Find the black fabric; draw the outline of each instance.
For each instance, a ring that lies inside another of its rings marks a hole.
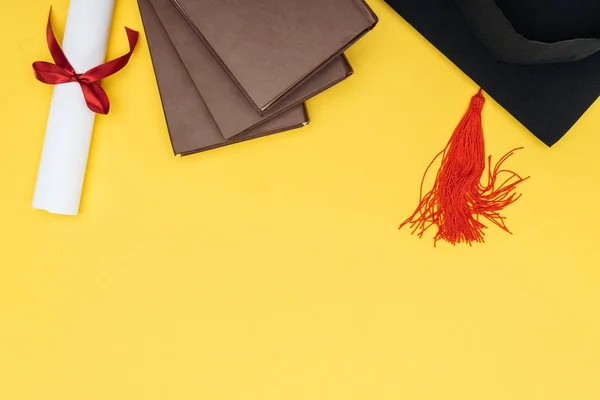
[[[495,0],[497,5],[511,22],[514,28],[528,39],[549,43],[579,38],[600,38],[600,0]]]
[[[573,62],[536,65],[520,65],[498,61],[481,43],[465,20],[460,10],[453,0],[387,0],[385,1],[442,53],[447,57],[546,145],[551,146],[563,137],[584,113],[596,100],[600,92],[600,52],[582,60]],[[512,23],[515,16],[505,11],[509,0],[496,0]],[[559,0],[528,0],[529,5],[537,4],[543,10],[543,4]],[[572,3],[585,2],[590,0],[562,0],[564,7]],[[539,34],[541,30],[532,29],[527,35]],[[579,17],[584,18],[586,13],[583,9]],[[520,7],[515,6],[513,11],[518,12]],[[576,20],[575,16],[571,15],[571,20]]]
[[[456,5],[461,9],[464,18],[482,45],[500,61],[519,64],[535,65],[540,64],[578,61],[600,51],[600,39],[594,38],[577,38],[548,43],[529,39],[517,32],[494,0],[454,0]]]

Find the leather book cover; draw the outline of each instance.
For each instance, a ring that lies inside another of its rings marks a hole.
[[[378,24],[378,18],[364,0],[171,0],[213,53],[259,114],[263,115],[280,101],[302,82],[325,66],[332,58],[340,55],[350,46]]]
[[[225,139],[218,128],[177,53],[148,0],[137,0],[142,19],[164,112],[174,153],[183,156],[277,133],[305,126],[309,121],[307,112],[303,104],[299,105],[243,134],[229,140]]]
[[[169,37],[211,113],[221,132],[225,138],[230,138],[243,133],[276,116],[304,102],[345,79],[353,73],[351,66],[343,55],[335,58],[311,78],[304,81],[282,101],[262,116],[258,114],[239,88],[170,0],[146,0],[151,3]]]

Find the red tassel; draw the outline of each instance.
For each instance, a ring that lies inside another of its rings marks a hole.
[[[444,240],[454,245],[461,243],[484,242],[484,229],[488,228],[481,222],[481,216],[510,234],[502,216],[498,213],[519,198],[514,192],[517,185],[529,178],[522,178],[514,172],[502,169],[502,165],[517,149],[512,150],[499,160],[492,170],[490,155],[488,159],[488,175],[487,184],[483,185],[481,179],[486,167],[485,150],[481,114],[485,101],[481,88],[472,99],[465,115],[455,130],[445,149],[438,154],[427,168],[421,184],[420,204],[413,215],[400,225],[400,229],[409,224],[420,238],[433,224],[439,228],[434,240],[434,246],[440,240]],[[442,161],[433,188],[423,197],[423,188],[425,179],[430,168],[441,155]],[[508,176],[499,184],[501,174]]]

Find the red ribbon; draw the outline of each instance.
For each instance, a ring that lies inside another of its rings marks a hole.
[[[79,83],[83,93],[88,108],[95,113],[104,114],[108,114],[110,107],[109,99],[106,93],[99,83],[103,79],[114,74],[126,66],[138,41],[138,32],[125,27],[129,43],[130,52],[120,57],[95,67],[82,74],[78,74],[69,62],[54,35],[51,23],[51,9],[49,14],[46,33],[47,41],[50,52],[55,64],[43,61],[33,62],[34,76],[43,83],[54,85],[73,82]]]

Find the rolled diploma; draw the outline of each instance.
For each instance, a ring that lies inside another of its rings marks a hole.
[[[54,214],[73,215],[78,214],[95,117],[95,113],[89,110],[85,102],[82,91],[77,82],[55,85],[51,102],[33,201],[33,208],[44,210]],[[114,8],[114,0],[71,0],[69,8],[62,46],[65,55],[77,73],[82,73],[104,62]]]

